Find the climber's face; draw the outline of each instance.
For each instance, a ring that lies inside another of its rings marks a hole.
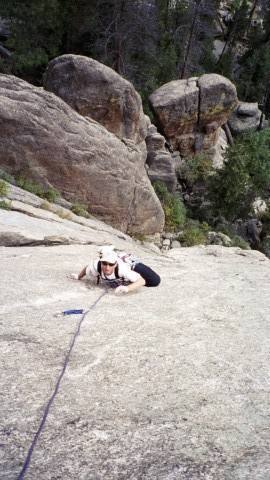
[[[110,263],[105,261],[101,261],[101,269],[104,274],[104,275],[108,276],[113,274],[116,266],[116,263]]]

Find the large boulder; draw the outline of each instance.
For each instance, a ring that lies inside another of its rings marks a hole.
[[[163,210],[156,196],[145,171],[145,154],[131,141],[123,142],[95,121],[84,118],[54,94],[33,86],[22,80],[12,76],[0,75],[0,120],[1,124],[0,141],[0,167],[12,174],[18,174],[41,183],[45,186],[52,186],[60,191],[65,198],[71,201],[85,203],[91,212],[125,232],[151,234],[162,230],[164,222]]]
[[[55,58],[49,63],[44,76],[44,88],[54,93],[61,98],[80,114],[86,117],[90,117],[104,126],[111,132],[120,138],[127,138],[134,141],[135,143],[139,143],[145,139],[146,133],[146,120],[143,111],[141,98],[131,83],[124,79],[112,69],[90,58],[69,54]]]
[[[231,131],[234,136],[250,131],[255,131],[262,126],[263,128],[267,126],[267,122],[265,122],[265,118],[261,111],[258,107],[258,103],[239,102],[239,103],[235,109],[231,114],[228,121],[229,126]]]
[[[172,146],[174,150],[179,151],[182,156],[187,157],[203,151],[208,152],[214,147],[217,141],[219,133],[219,127],[226,123],[231,112],[234,108],[237,102],[237,95],[235,86],[226,78],[216,74],[206,74],[198,78],[192,78],[185,80],[175,80],[164,85],[155,91],[150,97],[150,104],[155,115],[158,124],[161,130]]]

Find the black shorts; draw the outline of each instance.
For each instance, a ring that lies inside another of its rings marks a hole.
[[[133,268],[133,270],[141,275],[141,277],[146,281],[145,286],[150,287],[154,287],[158,286],[161,280],[158,274],[155,273],[151,268],[147,266],[142,263],[137,263]]]

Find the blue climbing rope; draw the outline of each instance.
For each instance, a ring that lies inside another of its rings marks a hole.
[[[22,468],[16,480],[23,480],[25,474],[30,464],[31,458],[36,445],[40,435],[43,429],[52,404],[59,390],[60,384],[63,377],[65,373],[76,339],[80,333],[81,326],[85,318],[90,311],[90,310],[94,309],[97,304],[101,299],[108,291],[104,291],[92,305],[89,309],[82,313],[82,317],[78,323],[77,328],[74,334],[67,353],[64,360],[62,369],[57,381],[53,392],[49,400],[46,405],[39,427],[35,434],[30,447]],[[79,313],[74,310],[73,312]]]

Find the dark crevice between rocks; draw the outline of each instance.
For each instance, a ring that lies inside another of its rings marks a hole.
[[[132,220],[133,216],[132,215],[133,205],[135,201],[136,189],[136,181],[134,187],[133,192],[132,199],[129,206],[127,217],[127,221],[126,230],[127,234],[130,234],[130,230],[129,229],[131,225],[132,227]]]
[[[44,237],[43,239],[37,240],[32,239],[28,239],[22,235],[18,234],[10,234],[10,232],[2,232],[0,235],[0,246],[9,247],[23,247],[44,246],[48,246],[71,245],[94,245],[98,246],[99,244],[95,242],[87,241],[88,242],[81,241],[71,238],[64,237],[55,235]]]
[[[17,212],[21,213],[30,217],[39,219],[44,221],[53,222],[58,224],[59,223],[63,223],[59,220],[51,218],[47,219],[45,217],[37,215],[19,208],[15,208],[11,207],[11,210]],[[74,223],[88,228],[95,231],[108,233],[106,229],[101,229],[100,227],[96,227],[92,225],[88,227],[84,222],[79,220],[80,219],[73,218],[75,219],[66,219],[69,221]],[[116,236],[120,239],[126,240],[126,236],[119,234]],[[82,242],[82,244],[93,244],[93,242]],[[53,211],[50,212],[54,214],[55,215],[57,215],[57,213]],[[76,243],[80,244],[80,242],[73,242]],[[37,208],[41,208],[39,207],[34,207]],[[15,245],[18,246],[20,245]]]
[[[198,127],[200,126],[201,110],[201,89],[199,84],[199,80],[197,80],[196,83],[198,90],[198,116],[197,123]]]

